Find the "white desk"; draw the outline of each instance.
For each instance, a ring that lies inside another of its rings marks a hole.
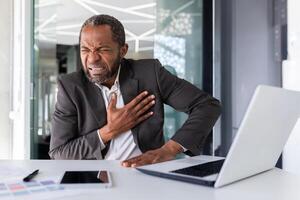
[[[113,187],[108,189],[94,189],[90,190],[86,189],[82,195],[79,195],[61,198],[61,199],[84,200],[82,199],[94,200],[126,200],[159,200],[163,199],[176,200],[187,200],[192,199],[215,200],[213,199],[232,200],[239,199],[246,200],[300,200],[300,177],[283,171],[279,169],[275,169],[224,187],[219,189],[215,189],[203,186],[180,182],[151,176],[143,174],[134,169],[130,169],[121,167],[118,161],[61,161],[39,160],[13,161],[1,160],[0,165],[2,167],[14,166],[32,170],[40,168],[40,172],[36,180],[48,178],[59,180],[65,170],[98,170],[105,169],[111,172],[113,183]]]

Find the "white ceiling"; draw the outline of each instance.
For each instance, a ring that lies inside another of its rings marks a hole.
[[[153,49],[153,40],[155,29],[156,16],[155,14],[156,4],[154,0],[128,0],[124,1],[116,0],[42,0],[36,1],[35,8],[35,35],[38,40],[43,43],[49,43],[73,45],[78,43],[79,30],[84,21],[91,16],[97,14],[108,14],[114,16],[122,22],[125,28],[126,36],[127,41],[131,47],[131,51],[139,52],[140,51]]]

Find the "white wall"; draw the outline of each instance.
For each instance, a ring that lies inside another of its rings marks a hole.
[[[30,95],[30,90],[31,86],[30,81],[30,72],[32,65],[32,17],[33,15],[32,10],[33,0],[19,1],[21,0],[14,0],[13,7],[13,44],[13,53],[12,66],[13,71],[11,93],[11,111],[10,111],[12,139],[11,158],[14,159],[28,159],[30,155],[30,101],[32,98]]]
[[[0,1],[0,45],[0,104],[0,159],[7,159],[11,157],[11,145],[10,122],[9,118],[10,102],[10,88],[11,58],[11,50],[12,50],[11,46],[12,28],[12,1],[8,0],[9,1]]]
[[[281,62],[275,60],[274,25],[274,8],[273,6],[274,0],[220,0],[215,2],[221,2],[221,29],[220,33],[221,41],[221,90],[222,96],[221,101],[223,106],[222,119],[222,132],[221,136],[222,140],[222,156],[225,156],[224,152],[226,153],[229,149],[233,139],[240,125],[249,103],[257,85],[261,84],[277,86],[281,86]]]
[[[284,62],[283,69],[283,87],[289,89],[300,91],[300,27],[299,23],[300,15],[300,0],[288,0],[288,60]],[[293,131],[288,141],[284,150],[283,157],[283,169],[295,173],[300,174],[300,155],[299,157],[300,149],[300,120],[299,120]],[[300,101],[299,104],[300,107]]]
[[[31,45],[32,35],[31,37],[32,0],[21,1],[19,0],[1,0],[0,3],[0,82],[0,159],[20,159],[29,158],[30,117],[29,113],[30,99],[30,85],[31,53]]]
[[[236,134],[247,108],[251,98],[258,84],[263,84],[277,86],[281,86],[281,63],[275,61],[274,50],[273,14],[273,0],[235,0],[234,8],[233,25],[232,54],[232,103],[233,137]]]

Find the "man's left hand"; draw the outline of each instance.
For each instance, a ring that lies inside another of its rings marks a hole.
[[[183,150],[181,146],[176,142],[170,139],[167,143],[160,148],[153,150],[148,151],[144,153],[139,156],[126,160],[121,163],[123,167],[136,167],[144,165],[157,163],[166,161],[174,159],[177,154],[183,152]]]

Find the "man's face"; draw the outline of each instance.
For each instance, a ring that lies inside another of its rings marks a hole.
[[[101,84],[105,84],[112,85],[117,73],[121,59],[124,57],[128,50],[127,44],[121,47],[118,43],[113,40],[112,35],[111,29],[109,25],[105,25],[93,26],[87,25],[89,26],[84,27],[81,34],[80,49],[80,54],[84,72],[90,81]]]

